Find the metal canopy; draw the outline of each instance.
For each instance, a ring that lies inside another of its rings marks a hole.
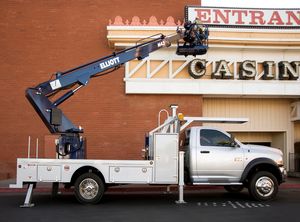
[[[249,121],[249,118],[232,118],[214,117],[184,117],[183,121],[187,121],[180,127],[180,131],[184,130],[185,128],[193,122],[211,123],[220,123],[237,124],[241,124],[245,123]]]

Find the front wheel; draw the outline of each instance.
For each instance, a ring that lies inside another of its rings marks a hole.
[[[266,201],[274,199],[277,194],[278,190],[278,182],[276,178],[272,173],[264,171],[260,171],[260,172],[255,173],[252,177],[250,181],[249,187],[248,187],[250,195],[255,199],[261,201]]]
[[[85,173],[78,177],[75,183],[75,195],[78,201],[83,204],[98,204],[101,199],[104,193],[105,189],[104,183],[103,182],[100,178],[100,177],[93,173]]]

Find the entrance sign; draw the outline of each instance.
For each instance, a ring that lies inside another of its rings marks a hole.
[[[212,7],[190,6],[185,6],[185,19],[188,20],[193,21],[197,18],[205,24],[212,26],[216,26],[223,27],[221,26],[232,27],[250,27],[255,28],[259,27],[272,28],[300,28],[300,9],[270,9],[236,8],[226,8]]]

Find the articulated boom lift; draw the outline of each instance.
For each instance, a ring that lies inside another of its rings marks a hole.
[[[194,23],[188,22],[184,25],[185,30],[178,29],[177,33],[169,36],[159,35],[144,39],[135,46],[65,72],[56,73],[55,78],[40,84],[33,88],[29,88],[25,91],[27,97],[51,133],[59,135],[56,148],[59,158],[29,158],[17,158],[16,184],[11,184],[9,188],[22,188],[25,183],[29,185],[23,207],[32,207],[31,199],[34,187],[39,182],[53,183],[52,194],[56,195],[60,184],[70,187],[74,186],[74,192],[78,201],[84,204],[95,204],[100,201],[106,189],[110,186],[121,184],[178,185],[179,195],[178,203],[185,203],[183,199],[185,181],[194,185],[221,185],[231,192],[238,192],[247,187],[251,196],[257,200],[264,201],[271,200],[276,196],[279,184],[285,181],[286,172],[283,166],[283,156],[282,152],[274,148],[243,144],[237,140],[229,133],[210,127],[191,127],[184,131],[192,122],[243,123],[249,120],[244,118],[227,118],[185,117],[177,111],[178,105],[171,105],[172,115],[167,115],[165,122],[149,132],[145,140],[145,160],[113,160],[93,159],[79,160],[85,158],[85,149],[82,137],[83,129],[74,125],[62,112],[58,107],[82,87],[88,84],[91,78],[102,76],[111,72],[118,68],[123,64],[134,59],[143,59],[153,52],[161,48],[170,46],[172,42],[177,41],[177,55],[202,55],[206,53],[208,47],[207,43],[208,31],[196,18]],[[180,134],[185,131],[185,142],[184,151],[179,149],[181,143]]]
[[[143,40],[143,42],[135,46],[112,54],[95,61],[88,63],[67,71],[56,73],[55,78],[40,84],[32,88],[28,88],[26,91],[26,96],[37,112],[51,133],[60,135],[58,140],[56,149],[59,156],[61,157],[73,159],[85,159],[85,151],[83,139],[81,135],[83,133],[83,129],[74,125],[58,107],[61,104],[69,98],[82,87],[88,84],[89,80],[92,78],[101,76],[109,73],[115,70],[125,63],[134,59],[143,59],[153,52],[161,48],[170,46],[172,42],[179,41],[180,39],[184,39],[184,45],[180,46],[178,42],[177,54],[180,55],[194,55],[193,56],[205,54],[208,48],[207,43],[203,44],[205,39],[207,40],[208,35],[201,35],[201,41],[193,41],[199,38],[195,33],[188,30],[184,31],[178,29],[176,34],[168,36],[161,35],[151,36],[150,40],[147,41]],[[51,101],[50,98],[60,91],[66,90],[70,90],[54,101]]]

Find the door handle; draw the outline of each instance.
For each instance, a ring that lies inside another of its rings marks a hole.
[[[200,151],[200,153],[206,154],[210,153],[210,151]]]

